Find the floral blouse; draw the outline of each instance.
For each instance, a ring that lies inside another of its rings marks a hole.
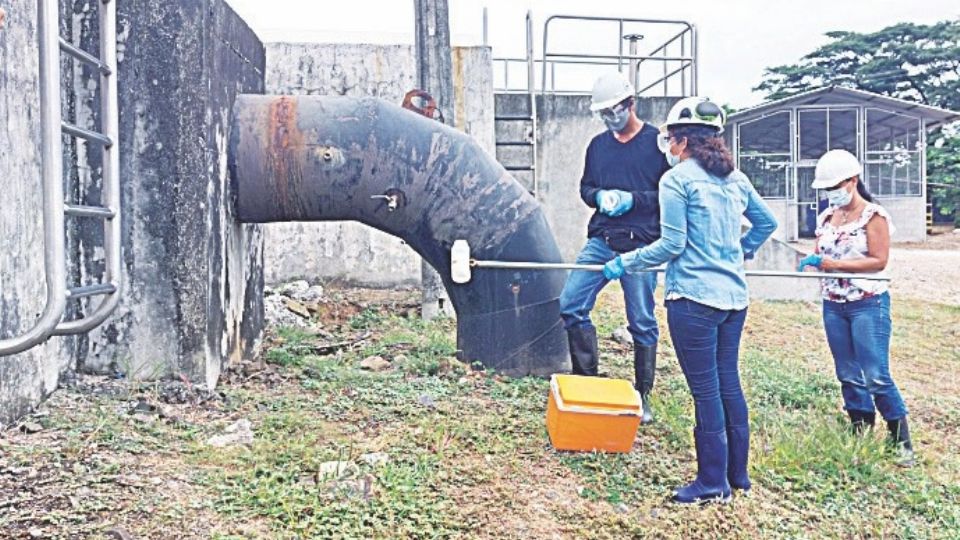
[[[839,260],[846,260],[864,258],[868,255],[866,225],[874,215],[878,214],[887,220],[891,236],[896,232],[890,215],[883,207],[875,203],[868,203],[856,221],[838,226],[833,226],[829,220],[837,208],[831,206],[821,213],[817,220],[818,226],[816,230],[818,252],[824,259]],[[888,283],[884,281],[853,279],[821,279],[821,294],[823,299],[835,302],[852,302],[887,292]]]

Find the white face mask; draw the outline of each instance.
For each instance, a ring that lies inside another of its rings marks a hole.
[[[830,205],[840,207],[845,206],[851,202],[853,196],[852,192],[844,188],[839,188],[834,190],[828,191],[826,193],[827,198]]]
[[[672,154],[668,151],[665,155],[667,161],[669,166],[673,167],[679,164],[681,160],[680,156]]]
[[[658,147],[665,156],[667,162],[670,167],[673,167],[680,163],[681,160],[679,155],[673,155],[670,149],[671,147],[669,135],[662,132],[657,138]]]

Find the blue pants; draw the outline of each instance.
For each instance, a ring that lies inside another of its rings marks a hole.
[[[889,348],[891,333],[890,298],[888,292],[883,294],[852,302],[841,303],[823,300],[823,319],[828,343],[834,358],[836,374],[841,386],[845,410],[872,413],[877,409],[885,420],[897,420],[907,416],[907,409],[889,371]]]
[[[748,424],[748,410],[741,386],[738,368],[739,345],[747,310],[720,310],[687,299],[667,300],[668,323],[672,340],[679,363],[695,402],[696,426],[701,432],[710,433],[724,432],[727,426],[744,426]]]
[[[654,346],[660,336],[654,312],[655,304],[654,293],[657,283],[656,273],[650,272],[626,274],[620,279],[623,290],[628,322],[628,329],[635,343],[645,346]],[[593,327],[589,314],[594,306],[598,294],[609,281],[599,272],[574,270],[570,273],[560,297],[560,309],[565,328],[584,327]],[[603,264],[616,257],[618,253],[609,248],[602,238],[594,237],[589,239],[575,261],[579,264]]]

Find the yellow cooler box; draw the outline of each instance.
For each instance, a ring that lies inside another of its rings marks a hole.
[[[551,379],[546,418],[548,432],[553,446],[559,450],[622,452],[630,452],[641,417],[641,398],[630,382],[625,380],[573,375],[553,375]]]

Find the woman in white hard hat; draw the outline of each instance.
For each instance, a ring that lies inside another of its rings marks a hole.
[[[851,420],[854,431],[858,433],[875,424],[875,410],[879,410],[888,425],[890,443],[900,451],[901,465],[912,465],[913,451],[907,423],[907,409],[889,370],[889,348],[891,332],[890,299],[887,282],[852,279],[822,279],[821,284],[824,326],[840,383],[845,408]],[[860,179],[862,168],[856,157],[846,150],[831,150],[822,156],[816,166],[813,188],[825,190],[830,205],[817,219],[815,252],[801,260],[799,270],[811,267],[827,272],[870,273],[883,270],[888,263],[890,238],[895,230],[890,216],[884,208],[875,202]]]
[[[610,279],[666,263],[665,295],[671,339],[695,403],[696,422],[694,433],[698,467],[696,480],[674,492],[673,501],[680,503],[725,502],[731,497],[731,488],[747,491],[752,486],[748,475],[749,429],[747,405],[741,388],[738,367],[739,344],[746,317],[748,294],[743,265],[770,236],[778,224],[746,175],[735,169],[733,159],[721,136],[725,119],[724,111],[708,98],[692,97],[680,100],[669,112],[658,142],[672,167],[660,181],[661,239],[646,247],[618,256],[605,265],[604,274]],[[753,227],[744,235],[740,218],[746,217]]]

